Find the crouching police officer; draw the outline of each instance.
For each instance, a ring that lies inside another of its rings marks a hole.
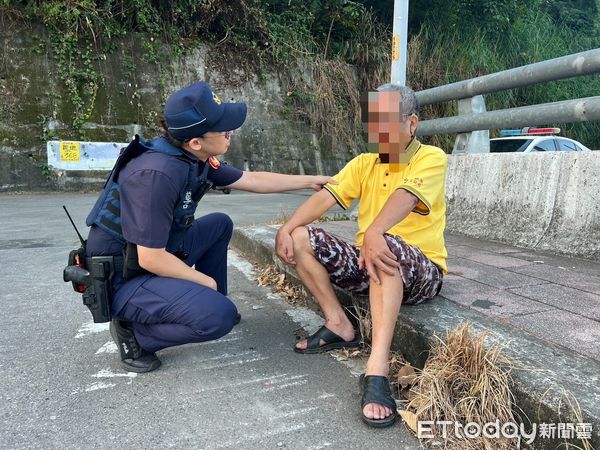
[[[264,172],[245,172],[228,165],[221,165],[215,156],[225,154],[230,144],[232,131],[240,127],[246,119],[247,108],[245,103],[222,103],[205,82],[199,82],[171,94],[164,107],[165,135],[146,141],[136,137],[121,154],[97,202],[86,221],[91,228],[87,242],[86,253],[88,266],[109,260],[111,303],[111,333],[119,349],[122,363],[126,370],[137,372],[150,372],[162,364],[154,352],[175,345],[213,340],[225,336],[240,319],[237,308],[227,296],[227,249],[234,225],[227,215],[217,212],[194,220],[194,211],[202,195],[213,185],[260,193],[280,192],[305,188],[319,189],[332,179],[324,176],[295,176]]]

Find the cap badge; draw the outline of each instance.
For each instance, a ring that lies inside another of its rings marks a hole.
[[[217,105],[221,105],[221,100],[217,95],[213,93],[212,96],[213,94],[213,99],[214,101]]]

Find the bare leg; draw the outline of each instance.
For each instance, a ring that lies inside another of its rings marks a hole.
[[[351,323],[348,319],[332,287],[327,270],[316,258],[309,240],[308,231],[306,227],[302,226],[295,229],[291,233],[294,243],[294,253],[296,264],[295,268],[304,284],[317,301],[325,317],[325,325],[332,331],[337,334],[345,340],[350,342],[354,337],[354,329]],[[305,339],[297,344],[297,348],[301,349],[305,349],[307,344]],[[324,345],[323,340],[320,345]]]
[[[370,286],[370,301],[372,321],[372,350],[367,365],[366,375],[380,375],[387,376],[389,372],[389,353],[396,323],[403,296],[403,282],[399,271],[392,276],[379,271],[379,276],[381,280],[381,286],[371,281]],[[379,404],[372,403],[365,405],[363,412],[369,419],[383,419],[392,413],[389,408]]]

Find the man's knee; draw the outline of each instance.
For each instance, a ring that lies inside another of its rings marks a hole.
[[[294,245],[294,252],[305,251],[310,251],[312,254],[312,248],[309,237],[308,230],[305,226],[301,226],[294,229],[291,233]]]

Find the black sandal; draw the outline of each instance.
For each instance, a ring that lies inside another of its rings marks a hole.
[[[326,326],[322,326],[317,332],[307,337],[307,345],[306,349],[301,349],[295,346],[294,347],[294,351],[298,353],[309,354],[323,353],[324,352],[336,349],[351,348],[355,348],[359,346],[359,340],[355,338],[351,341],[346,341],[338,335],[330,330]],[[326,343],[322,345],[319,344],[322,339]]]
[[[398,416],[396,403],[392,395],[388,379],[384,376],[368,375],[362,374],[359,379],[362,393],[361,406],[361,410],[362,420],[369,426],[380,428],[390,426],[394,424]],[[374,403],[382,405],[391,409],[392,413],[388,416],[382,419],[371,419],[364,415],[364,407],[369,403]]]

